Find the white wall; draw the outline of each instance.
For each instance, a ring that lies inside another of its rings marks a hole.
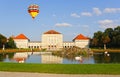
[[[28,48],[28,39],[14,39],[15,45],[16,43],[17,48]]]
[[[89,48],[89,39],[82,40],[78,39],[80,40],[74,40],[74,42],[63,42],[63,35],[61,34],[42,34],[42,37],[41,42],[35,42],[37,41],[33,42],[29,42],[28,39],[14,39],[15,43],[18,49],[19,48],[37,48],[42,49],[40,48],[45,48],[49,50],[55,50],[60,49],[64,47],[70,47],[77,46],[81,48]]]
[[[41,49],[42,47],[42,43],[40,42],[29,42],[28,45],[29,48],[34,48],[32,49],[37,48]]]
[[[62,48],[63,41],[63,37],[62,34],[43,34],[42,37],[42,47],[45,48],[49,49],[50,48],[52,48],[55,49],[53,48],[58,49]],[[54,47],[51,47],[52,45]],[[50,47],[49,47],[49,46],[50,46]]]
[[[81,48],[89,48],[89,39],[87,40],[75,40],[75,46],[77,46]]]
[[[64,48],[69,48],[74,46],[75,45],[74,42],[64,42],[63,45]]]

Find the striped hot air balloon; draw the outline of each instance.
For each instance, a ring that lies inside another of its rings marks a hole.
[[[28,13],[30,14],[33,19],[39,14],[39,6],[35,4],[31,4],[28,8]]]

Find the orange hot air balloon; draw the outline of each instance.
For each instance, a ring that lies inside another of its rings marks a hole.
[[[35,4],[31,4],[28,8],[28,13],[30,14],[33,19],[39,14],[39,6]]]

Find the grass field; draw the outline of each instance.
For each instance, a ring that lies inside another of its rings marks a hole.
[[[0,53],[4,53],[13,52],[31,52],[31,49],[6,49],[4,50],[0,49]],[[41,51],[39,49],[35,49],[32,51]]]
[[[120,52],[120,49],[109,49],[103,50],[105,49],[91,49],[91,51],[96,52],[106,52],[104,51],[111,52]]]
[[[0,63],[0,71],[4,71],[17,72],[32,72],[43,73],[47,73],[62,74],[108,74],[117,75],[119,74],[120,76],[120,64],[31,64],[27,63],[29,64],[22,63],[24,64],[12,63]]]

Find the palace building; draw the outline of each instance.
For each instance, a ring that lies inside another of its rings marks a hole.
[[[24,34],[19,34],[18,36],[14,37],[15,45],[16,43],[17,48],[32,48],[32,49],[36,48],[41,49],[54,50],[58,50],[63,48],[67,48],[68,47],[69,48],[75,46],[82,48],[89,48],[89,38],[81,34],[77,35],[71,42],[64,42],[63,39],[63,35],[60,33],[54,30],[50,30],[48,31],[43,33],[42,36],[41,42],[39,41],[35,41],[33,42],[28,39]]]

